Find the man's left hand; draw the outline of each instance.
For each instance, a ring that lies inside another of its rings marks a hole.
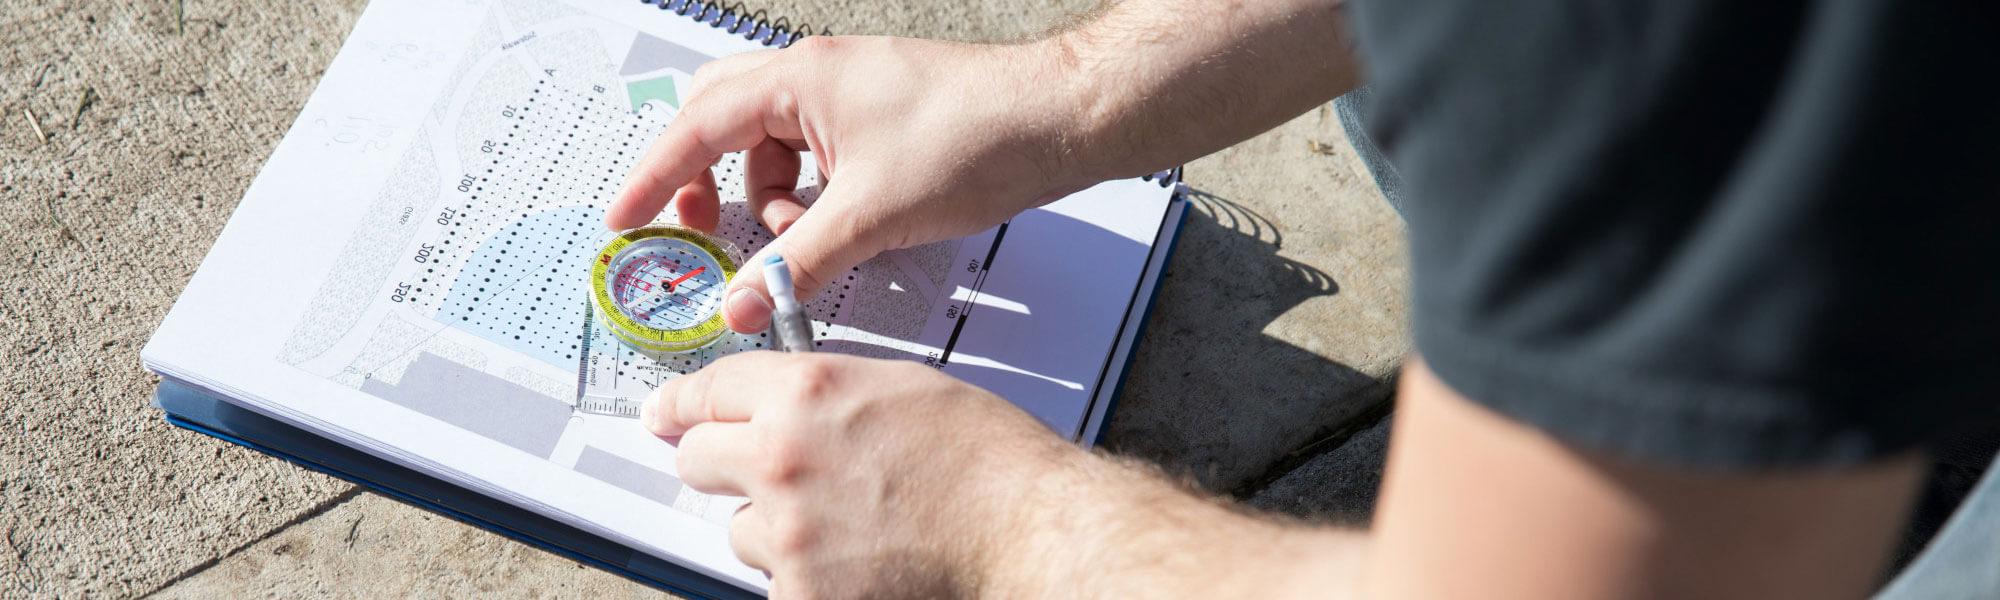
[[[757,352],[731,356],[662,386],[647,402],[641,419],[654,434],[678,443],[678,472],[688,485],[700,491],[749,497],[729,527],[732,545],[740,560],[771,574],[773,597],[965,596],[977,594],[983,566],[1009,530],[1010,500],[1035,484],[1030,480],[1086,454],[1058,438],[1032,417],[990,393],[914,362],[866,359],[832,354]]]

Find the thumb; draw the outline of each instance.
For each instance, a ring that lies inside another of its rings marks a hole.
[[[818,199],[788,227],[774,223],[782,232],[775,240],[751,257],[729,284],[723,309],[725,320],[733,330],[744,333],[762,332],[770,323],[772,304],[763,273],[767,258],[775,253],[782,256],[794,281],[797,297],[806,302],[856,265],[875,256],[887,247],[884,237],[869,219],[856,218],[855,205],[841,197],[842,190],[853,187],[829,185]]]

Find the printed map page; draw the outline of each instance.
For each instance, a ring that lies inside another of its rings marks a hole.
[[[633,419],[578,410],[580,403],[642,397],[659,384],[732,353],[763,349],[766,336],[732,334],[706,349],[656,360],[626,349],[597,325],[587,297],[591,258],[613,234],[602,227],[603,210],[645,148],[675,117],[694,69],[716,57],[761,46],[688,19],[632,2],[505,0],[437,4],[375,0],[146,355],[158,369],[243,398],[254,408],[547,513],[756,590],[764,579],[729,556],[725,528],[740,499],[698,493],[675,478],[672,447],[646,434]],[[852,270],[807,303],[819,350],[921,362],[997,392],[1073,438],[1097,405],[1112,352],[1166,212],[1167,190],[1153,182],[1110,182],[978,235],[884,254]],[[749,257],[772,240],[742,204],[740,156],[729,156],[715,168],[725,202],[718,232]]]

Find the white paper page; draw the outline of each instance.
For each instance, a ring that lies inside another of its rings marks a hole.
[[[724,527],[740,499],[701,495],[674,479],[673,450],[628,419],[576,413],[578,394],[635,395],[729,353],[760,348],[761,336],[730,336],[713,347],[659,364],[585,332],[588,259],[605,240],[600,217],[628,168],[673,115],[693,67],[710,58],[760,46],[647,5],[622,0],[429,2],[377,0],[371,6],[143,356],[150,366],[237,398],[252,408],[756,591],[767,582],[731,556]],[[1066,435],[1081,428],[1167,204],[1167,191],[1150,182],[1108,182],[977,236],[887,254],[865,264],[808,303],[823,350],[927,362],[1009,398]],[[719,174],[727,203],[719,233],[750,253],[770,238],[744,211],[733,157]]]

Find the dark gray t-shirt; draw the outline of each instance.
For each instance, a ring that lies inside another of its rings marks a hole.
[[[1375,98],[1367,128],[1401,172],[1411,239],[1417,347],[1434,370],[1460,393],[1575,444],[1660,463],[1716,468],[1850,464],[1905,450],[2000,413],[2000,178],[2000,20],[1995,3],[1899,0],[1821,2],[1362,0],[1353,13]]]

